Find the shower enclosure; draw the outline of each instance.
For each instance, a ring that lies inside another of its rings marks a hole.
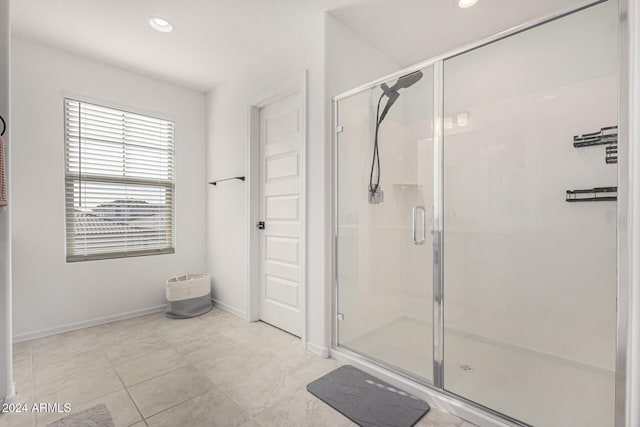
[[[615,417],[617,242],[618,7],[616,1],[606,1],[514,32],[466,50],[429,61],[404,73],[422,71],[421,79],[394,91],[401,74],[334,97],[336,129],[334,160],[335,180],[335,348],[521,425],[612,427]],[[381,112],[389,101],[393,103],[381,122]]]

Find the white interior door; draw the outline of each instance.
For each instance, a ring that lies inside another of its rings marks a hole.
[[[304,139],[302,126],[303,98],[301,91],[260,108],[260,216],[265,228],[260,230],[260,319],[297,336],[302,335],[302,300],[303,266],[302,181],[303,168],[302,155],[302,146]]]

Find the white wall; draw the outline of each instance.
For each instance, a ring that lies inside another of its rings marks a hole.
[[[308,318],[308,341],[322,346],[323,335],[324,249],[325,245],[323,233],[324,227],[324,166],[325,150],[323,112],[322,15],[308,18],[307,32],[296,37],[296,42],[287,52],[279,54],[267,63],[257,64],[243,74],[219,86],[207,96],[208,137],[208,176],[210,180],[246,174],[248,126],[248,108],[251,100],[272,88],[307,71],[307,246],[307,294],[310,300],[319,302],[311,305]],[[248,313],[247,243],[247,198],[248,182],[235,181],[208,188],[208,207],[207,264],[212,276],[214,298],[221,305],[244,317]]]
[[[21,39],[14,39],[12,47],[12,100],[14,149],[12,155],[12,206],[14,309],[14,333],[17,340],[66,329],[159,307],[164,303],[164,280],[170,276],[205,270],[205,238],[204,233],[206,209],[205,136],[205,98],[202,94]],[[63,97],[65,92],[91,100],[142,112],[153,113],[176,120],[176,254],[109,260],[65,263]]]
[[[11,236],[9,210],[0,212],[0,282],[0,326],[0,401],[13,394],[12,378],[11,329],[11,297],[10,244]],[[0,113],[9,127],[10,91],[10,21],[9,0],[0,0]],[[4,136],[5,142],[9,144],[9,129]],[[8,160],[4,165],[8,167]],[[7,158],[9,154],[7,150],[6,154]]]
[[[320,352],[330,346],[330,322],[327,315],[330,302],[329,245],[330,198],[329,185],[331,135],[325,133],[331,105],[326,96],[398,68],[376,51],[330,16],[317,15],[309,18],[306,33],[298,35],[297,42],[284,54],[280,53],[267,63],[257,64],[243,74],[219,86],[207,95],[208,139],[207,167],[209,180],[246,174],[248,126],[248,105],[256,96],[307,70],[307,223],[307,338],[310,349]],[[212,275],[214,297],[220,305],[244,317],[248,312],[247,243],[247,182],[230,182],[225,185],[211,186],[208,191],[207,246],[207,266]]]
[[[403,67],[394,61],[369,43],[353,30],[331,14],[326,14],[325,19],[325,51],[326,95],[329,100],[334,96],[351,89],[399,70]],[[331,106],[328,100],[327,105],[330,111]]]

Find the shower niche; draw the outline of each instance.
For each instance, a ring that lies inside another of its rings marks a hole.
[[[364,362],[374,363],[424,386],[520,425],[613,427],[615,395],[617,249],[617,202],[609,190],[617,186],[617,143],[618,101],[618,3],[608,0],[453,55],[426,62],[386,80],[334,97],[335,123],[335,310],[334,348]],[[598,190],[602,203],[566,203],[570,197],[592,197],[566,189]],[[576,148],[572,141],[588,146]],[[592,132],[605,126],[598,136]]]

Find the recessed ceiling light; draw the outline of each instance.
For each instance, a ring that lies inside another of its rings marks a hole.
[[[476,4],[477,2],[477,0],[458,0],[458,7],[463,8],[468,8]]]
[[[167,33],[173,31],[173,25],[168,21],[162,18],[156,17],[154,17],[149,20],[149,25],[153,28],[158,31]]]

